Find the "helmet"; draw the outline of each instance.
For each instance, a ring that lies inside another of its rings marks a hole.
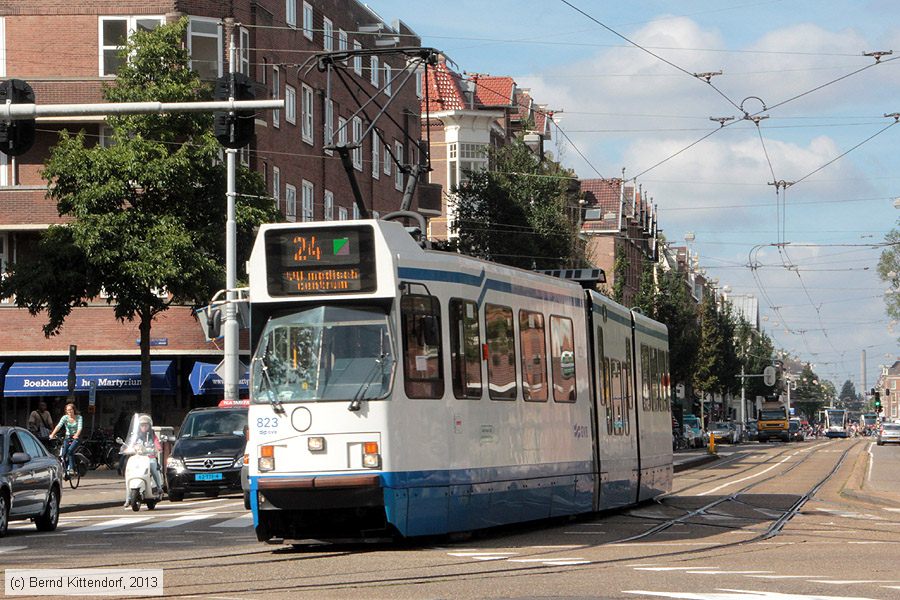
[[[146,415],[141,415],[143,416],[140,416],[138,421],[139,425],[145,424],[152,425],[152,421],[150,417]]]

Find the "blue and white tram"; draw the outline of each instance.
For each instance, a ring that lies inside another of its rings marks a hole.
[[[667,339],[665,327],[567,281],[454,254],[422,250],[398,223],[380,221],[265,225],[258,235],[249,264],[252,350],[249,454],[251,503],[257,536],[261,541],[389,535],[410,536],[441,534],[620,507],[655,497],[671,488],[672,468]]]

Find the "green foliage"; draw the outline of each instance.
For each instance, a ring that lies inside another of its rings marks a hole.
[[[670,367],[673,383],[684,383],[686,387],[690,387],[696,359],[699,340],[699,330],[697,308],[689,294],[685,280],[679,273],[670,271],[661,273],[659,277],[659,287],[653,312],[653,318],[665,324],[668,329],[670,356]]]
[[[617,243],[615,250],[615,256],[613,268],[614,275],[613,282],[612,296],[615,301],[619,303],[624,303],[624,291],[627,278],[627,273],[629,266],[629,262],[623,247]]]
[[[737,352],[744,366],[745,374],[750,375],[761,375],[766,367],[772,365],[775,355],[775,348],[772,339],[764,332],[756,331],[745,319],[739,318],[735,325],[735,335]],[[745,396],[751,400],[757,396],[763,396],[775,392],[775,387],[765,385],[762,377],[750,377],[745,380]]]
[[[468,173],[470,179],[454,189],[457,219],[451,230],[458,235],[454,245],[461,253],[521,268],[553,269],[586,266],[577,228],[578,193],[573,184],[572,173],[547,160],[542,161],[520,140],[490,152],[491,170]]]
[[[838,397],[841,401],[849,400],[852,401],[858,399],[858,393],[856,392],[854,383],[851,380],[847,379],[842,386],[840,393]]]
[[[818,412],[825,406],[827,389],[824,383],[812,369],[808,363],[803,366],[799,377],[795,378],[796,386],[791,392],[791,404],[795,409],[795,414],[800,413],[804,415],[810,420],[814,420]]]
[[[644,258],[639,289],[638,293],[634,300],[634,306],[638,308],[644,314],[652,318],[656,318],[655,314],[656,310],[656,284],[654,278],[654,266],[652,261]]]
[[[60,215],[72,219],[67,226],[50,228],[41,241],[39,256],[17,265],[1,291],[16,294],[16,303],[35,313],[45,309],[49,319],[44,332],[57,333],[72,309],[98,293],[101,287],[111,294],[117,319],[140,321],[142,363],[147,363],[141,402],[149,407],[149,340],[152,318],[172,303],[201,304],[224,285],[226,174],[219,147],[211,131],[212,115],[194,113],[111,116],[112,146],[88,145],[83,131],[75,136],[62,132],[46,163],[43,176],[50,183],[48,196],[56,201]],[[107,101],[197,101],[209,97],[209,91],[188,67],[188,56],[183,44],[187,21],[133,34],[123,53],[125,59],[114,84],[104,89]],[[249,256],[252,227],[276,217],[272,203],[264,198],[265,188],[259,175],[239,167],[236,187],[242,194],[236,204],[239,265]],[[72,265],[71,275],[57,276],[67,269],[45,271],[54,265]],[[173,297],[159,297],[161,289]]]
[[[900,231],[893,229],[885,236],[885,241],[888,245],[882,252],[879,260],[878,269],[878,274],[883,281],[891,285],[892,289],[897,289],[896,284],[900,275]],[[885,295],[884,299],[886,306],[886,312],[892,319],[900,320],[900,294],[894,293]],[[889,276],[893,272],[893,277]]]
[[[711,394],[725,391],[728,387],[728,383],[723,375],[723,366],[728,348],[728,341],[718,312],[716,303],[711,295],[706,295],[700,305],[700,335],[696,365],[693,377],[693,384],[695,388],[703,393]],[[733,378],[734,371],[730,374]]]

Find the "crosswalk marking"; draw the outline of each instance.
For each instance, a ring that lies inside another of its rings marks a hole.
[[[239,528],[252,526],[252,515],[249,514],[245,514],[214,525],[212,527],[221,528]]]
[[[143,517],[122,517],[85,526],[76,528],[70,532],[91,532],[104,530],[131,525],[152,519],[149,516]]]
[[[150,529],[171,528],[216,516],[216,513],[199,513],[201,514],[184,515],[158,522],[139,526],[138,529]]]

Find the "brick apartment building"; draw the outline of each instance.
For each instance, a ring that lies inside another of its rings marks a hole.
[[[257,98],[284,98],[286,109],[259,113],[253,142],[239,153],[241,161],[262,175],[273,200],[287,221],[352,219],[357,216],[349,179],[335,151],[325,150],[328,143],[360,146],[352,152],[353,170],[367,209],[376,215],[399,209],[406,176],[398,166],[419,160],[421,68],[402,89],[399,84],[410,67],[406,55],[390,54],[351,57],[338,65],[351,85],[348,91],[332,76],[330,100],[326,98],[326,73],[300,67],[313,53],[420,46],[420,39],[400,21],[391,26],[357,0],[28,0],[0,0],[0,78],[21,78],[32,85],[38,104],[102,102],[102,86],[113,79],[120,60],[116,54],[129,32],[188,17],[189,23],[185,42],[194,68],[207,81],[228,72],[228,31],[232,31],[237,53],[236,68],[256,82]],[[90,381],[114,383],[97,387],[97,426],[109,427],[120,412],[137,410],[140,380],[137,323],[118,323],[105,298],[89,299],[87,307],[74,309],[58,336],[46,339],[41,331],[45,317],[32,317],[7,299],[0,300],[0,417],[3,423],[22,422],[39,398],[50,399],[54,417],[61,415],[68,345],[77,344],[79,356],[76,398],[85,409]],[[46,199],[46,185],[39,173],[60,130],[83,131],[101,144],[109,133],[103,118],[39,118],[35,147],[15,160],[0,154],[0,270],[28,255],[47,226],[62,222],[54,203]],[[190,407],[215,403],[221,395],[221,382],[208,372],[222,357],[221,343],[205,341],[190,307],[173,307],[154,320],[151,339],[155,419],[174,426]],[[410,208],[434,215],[440,212],[440,189],[423,182]],[[373,117],[390,99],[391,103],[370,134],[363,138]],[[364,113],[356,110],[374,95],[375,100]]]
[[[528,89],[519,88],[512,77],[473,73],[466,75],[460,74],[450,67],[445,56],[440,56],[436,65],[428,67],[427,92],[422,99],[421,113],[425,116],[423,138],[429,141],[432,170],[428,181],[441,187],[443,192],[439,215],[429,220],[429,238],[433,240],[446,240],[451,233],[450,226],[457,217],[453,207],[451,190],[468,179],[469,173],[489,168],[489,148],[496,148],[509,143],[520,133],[539,156],[543,155],[544,142],[551,138],[547,108],[535,103]]]
[[[580,182],[585,204],[585,214],[581,229],[582,236],[587,238],[586,254],[589,261],[606,273],[606,286],[612,291],[620,274],[616,274],[615,263],[617,253],[623,253],[627,264],[624,274],[622,305],[632,307],[635,296],[639,293],[642,270],[645,262],[657,263],[658,256],[656,209],[637,186],[628,184],[620,179],[587,179]]]
[[[891,420],[900,419],[900,361],[896,361],[888,367],[883,368],[881,377],[879,378],[878,385],[881,391],[882,411],[881,415],[883,419]]]

